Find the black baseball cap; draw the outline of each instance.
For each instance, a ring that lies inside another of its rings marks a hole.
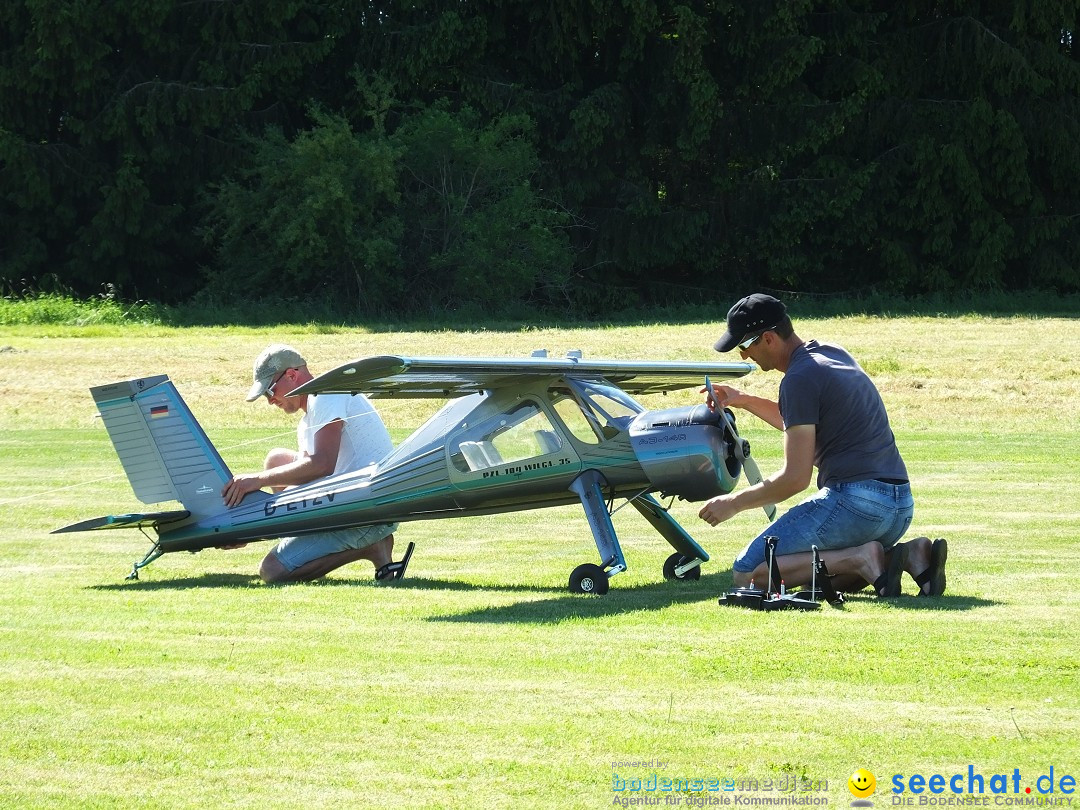
[[[783,303],[768,294],[756,293],[740,299],[729,311],[727,317],[727,330],[713,346],[719,352],[727,352],[753,334],[773,329],[786,318],[786,309]]]

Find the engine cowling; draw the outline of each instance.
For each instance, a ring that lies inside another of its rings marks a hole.
[[[650,482],[665,496],[675,496],[692,501],[703,500],[733,491],[743,466],[735,454],[730,440],[720,425],[720,415],[703,405],[647,412],[638,415],[629,426],[632,448]]]

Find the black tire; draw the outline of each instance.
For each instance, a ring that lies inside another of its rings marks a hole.
[[[569,583],[569,590],[573,593],[602,595],[608,592],[609,582],[608,575],[600,566],[593,564],[583,564],[574,569],[570,576]]]
[[[691,569],[680,576],[675,572],[675,568],[689,560],[682,554],[676,552],[668,557],[663,566],[663,575],[666,580],[695,581],[699,580],[701,575],[701,569],[700,564]]]

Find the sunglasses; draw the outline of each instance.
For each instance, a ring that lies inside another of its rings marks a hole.
[[[285,375],[290,369],[284,369],[273,381],[266,389],[265,394],[268,400],[272,400],[275,395],[275,388],[281,381]]]
[[[764,333],[768,331],[775,331],[777,325],[774,326],[761,331],[751,337],[745,339],[736,345],[741,350],[745,350],[748,348],[761,338]]]
[[[759,340],[764,333],[762,332],[741,342],[736,345],[741,350],[746,350],[758,340]]]

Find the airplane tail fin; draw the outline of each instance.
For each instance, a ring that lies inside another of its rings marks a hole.
[[[196,519],[221,512],[224,508],[220,492],[231,473],[166,374],[90,388],[91,392],[115,449],[137,498],[147,505],[176,499]]]

